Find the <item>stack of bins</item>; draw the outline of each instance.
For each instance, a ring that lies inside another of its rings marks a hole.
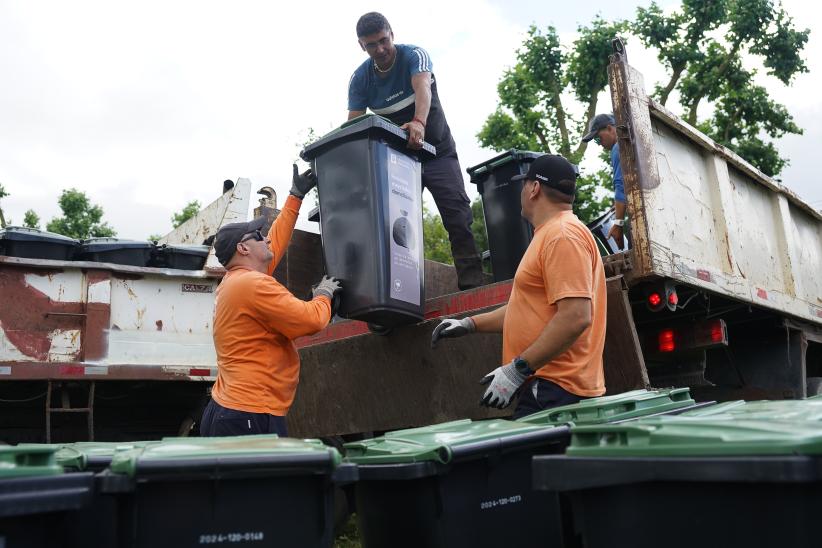
[[[91,500],[93,485],[93,475],[89,473],[64,473],[55,456],[58,447],[53,445],[21,445],[16,446],[0,447],[0,544],[3,548],[64,546],[63,524],[70,512],[84,508]]]
[[[389,433],[380,438],[345,444],[347,460],[358,465],[360,479],[355,486],[356,507],[365,547],[394,546],[561,546],[563,536],[563,513],[556,493],[538,493],[531,488],[531,459],[534,455],[562,453],[569,441],[569,421],[616,421],[688,408],[695,405],[685,389],[658,391],[639,390],[623,395],[599,398],[541,413],[528,421],[493,420],[476,422],[465,420]]]
[[[567,493],[572,500],[576,529],[584,545],[591,548],[625,545],[640,547],[659,546],[662,538],[666,547],[721,546],[818,546],[817,522],[822,503],[822,400],[765,402],[733,402],[671,416],[654,417],[617,425],[584,426],[572,428],[572,443],[564,456],[537,456],[533,463],[535,489]]]
[[[511,149],[482,163],[467,169],[471,183],[475,184],[482,199],[483,211],[494,281],[501,281],[513,278],[520,261],[533,236],[533,227],[521,215],[521,191],[524,181],[511,181],[512,177],[527,173],[531,163],[543,154],[540,153]]]
[[[380,116],[366,115],[349,122],[305,148],[300,155],[307,161],[311,161],[317,180],[320,214],[320,224],[326,273],[341,280],[344,289],[338,314],[342,317],[364,321],[383,327],[390,327],[419,321],[423,318],[424,290],[421,179],[421,159],[435,156],[435,148],[425,142],[421,150],[408,150],[406,132]]]
[[[336,449],[325,446],[318,440],[301,440],[262,435],[224,438],[172,438],[138,448],[115,451],[109,468],[99,478],[100,492],[117,498],[118,522],[118,547],[191,547],[211,544],[226,545],[332,546],[334,481],[353,481],[356,468],[349,466],[339,466],[341,458]]]

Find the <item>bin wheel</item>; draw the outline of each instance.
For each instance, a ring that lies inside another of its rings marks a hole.
[[[394,329],[391,327],[387,327],[377,324],[372,323],[368,322],[367,326],[370,332],[377,335],[386,336],[390,334]]]

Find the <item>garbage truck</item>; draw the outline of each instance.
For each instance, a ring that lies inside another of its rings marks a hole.
[[[631,226],[631,249],[605,256],[608,308],[604,364],[608,394],[637,388],[689,386],[696,400],[804,398],[822,389],[822,214],[790,190],[789,185],[767,176],[731,150],[715,142],[648,96],[641,74],[628,64],[624,49],[617,42],[608,71]],[[212,252],[202,270],[190,270],[0,256],[0,441],[89,440],[139,439],[196,433],[198,414],[216,377],[216,359],[210,337],[214,290],[223,273]],[[337,319],[319,334],[296,341],[301,357],[301,383],[288,419],[290,432],[299,437],[342,436],[420,426],[461,418],[482,419],[507,413],[479,407],[479,379],[501,363],[501,336],[486,333],[449,341],[431,350],[429,335],[441,318],[475,314],[505,304],[512,288],[511,279],[460,292],[453,267],[424,261],[422,320],[375,335],[363,321]],[[250,182],[241,180],[201,214],[164,238],[159,244],[203,243],[223,224],[248,218]],[[286,257],[274,274],[298,296],[307,294],[326,269],[319,235],[296,230]],[[273,217],[276,203],[255,211]],[[385,224],[385,240],[390,240],[392,227]]]

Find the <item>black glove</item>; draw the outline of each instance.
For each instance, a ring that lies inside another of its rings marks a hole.
[[[296,164],[293,164],[293,171],[292,186],[290,190],[290,194],[302,200],[308,192],[316,186],[317,182],[316,178],[313,172],[310,168],[301,174],[298,172],[298,168]]]

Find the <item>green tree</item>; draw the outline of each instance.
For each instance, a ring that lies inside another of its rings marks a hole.
[[[473,219],[472,227],[472,231],[478,251],[481,254],[488,249],[488,241],[481,198],[477,196],[471,204],[472,215]]]
[[[447,232],[442,222],[440,215],[432,213],[423,201],[423,239],[424,255],[425,259],[431,260],[447,264],[453,264],[453,259],[451,254],[450,243]]]
[[[201,206],[199,201],[195,200],[190,202],[178,213],[174,213],[171,219],[173,228],[177,228],[185,222],[199,213]]]
[[[33,209],[28,209],[24,215],[23,226],[30,228],[36,229],[40,229],[40,218]]]
[[[156,234],[152,234],[148,236],[147,240],[150,241],[155,242],[161,239],[162,237],[162,235]]]
[[[785,10],[770,0],[683,0],[680,9],[666,14],[655,2],[648,8],[639,8],[632,29],[645,46],[656,50],[660,62],[667,68],[669,75],[668,83],[656,85],[655,96],[664,105],[671,99],[675,90],[685,120],[722,144],[732,149],[768,175],[777,175],[787,164],[787,160],[779,155],[772,141],[788,133],[797,134],[803,133],[784,106],[770,99],[766,89],[753,81],[758,70],[745,68],[742,59],[758,61],[766,73],[786,85],[790,84],[795,75],[807,72],[807,67],[801,55],[809,36],[809,30],[798,30]],[[710,115],[703,119],[699,118],[699,108],[706,104],[712,107]]]
[[[92,204],[86,194],[74,188],[63,190],[58,202],[64,216],[52,219],[47,225],[48,231],[79,239],[84,239],[92,237],[108,237],[115,236],[117,232],[105,222],[101,222],[103,215],[103,209],[98,205]]]
[[[517,53],[517,64],[504,73],[498,85],[499,104],[495,112],[489,116],[477,136],[481,145],[497,151],[513,148],[560,154],[577,165],[581,160],[588,145],[580,141],[587,128],[587,123],[597,113],[598,95],[607,86],[607,68],[613,37],[628,29],[625,22],[608,22],[597,16],[589,26],[578,26],[578,36],[568,49],[562,46],[556,29],[551,25],[543,32],[534,26],[530,27],[527,38]],[[607,163],[600,172],[578,179],[574,211],[584,221],[588,221],[608,207],[611,199],[599,196],[606,194],[610,180]]]

